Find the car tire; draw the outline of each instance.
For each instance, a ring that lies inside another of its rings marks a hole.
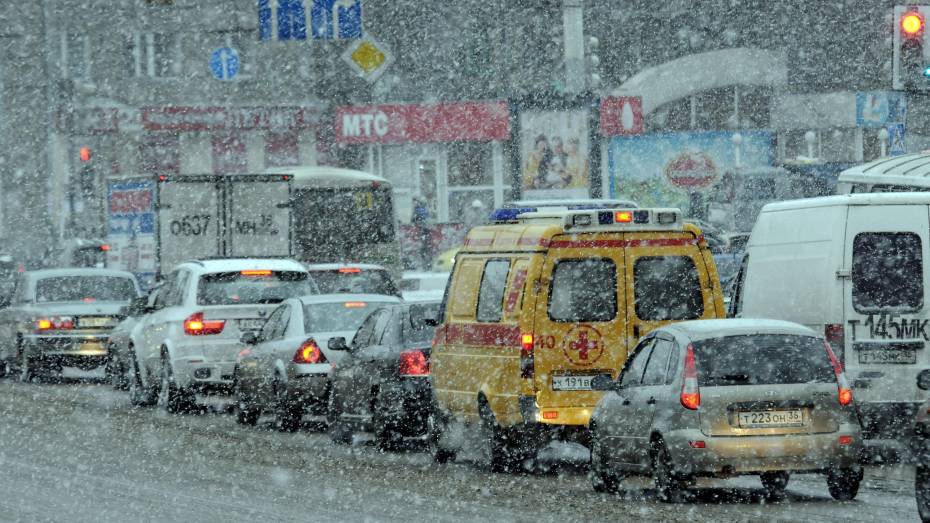
[[[658,498],[663,502],[672,503],[676,503],[682,501],[684,493],[687,487],[687,481],[676,473],[672,460],[665,444],[660,440],[654,443],[653,460],[653,469],[655,486]]]
[[[123,364],[120,362],[118,357],[112,354],[113,349],[111,346],[107,351],[112,355],[107,358],[105,369],[105,375],[110,385],[116,390],[127,390],[128,383],[126,380],[126,373]]]
[[[591,431],[591,462],[590,466],[592,485],[596,492],[605,493],[615,493],[619,491],[623,476],[610,468],[605,458],[607,450],[603,445],[601,438],[595,426]]]
[[[342,445],[351,444],[353,437],[353,433],[341,419],[341,412],[337,409],[334,398],[334,391],[331,390],[328,402],[327,409],[328,432],[331,442]]]
[[[921,464],[916,467],[915,478],[915,498],[918,509],[918,513],[923,523],[930,523],[930,465]]]
[[[10,368],[9,364],[6,360],[0,359],[0,378],[4,378],[10,374]]]
[[[138,365],[134,354],[130,354],[130,364],[126,366],[126,375],[127,389],[131,405],[137,407],[145,407],[155,405],[157,398],[155,392],[145,387],[143,383],[138,369]]]
[[[19,374],[19,381],[22,383],[31,383],[37,376],[35,369],[35,363],[26,354],[23,350],[20,357]]]
[[[767,472],[760,474],[760,480],[765,491],[766,499],[776,501],[785,499],[787,486],[790,478],[789,472],[779,471],[774,472]]]
[[[302,416],[301,410],[290,402],[286,385],[279,381],[275,381],[274,385],[275,401],[275,425],[278,430],[282,432],[294,432],[299,429]]]
[[[238,424],[249,426],[255,426],[260,416],[260,410],[255,404],[252,398],[246,396],[243,392],[237,374],[234,381],[236,413],[236,420]]]
[[[393,422],[385,414],[386,409],[385,404],[388,400],[379,394],[372,402],[371,413],[372,425],[373,433],[377,447],[382,451],[389,451],[396,450],[404,439]]]
[[[435,407],[431,409],[427,419],[427,442],[430,454],[435,462],[441,464],[452,462],[456,459],[457,451],[442,446],[442,442],[445,435],[447,424],[442,416]]]
[[[863,470],[860,466],[855,468],[831,469],[827,474],[827,483],[829,492],[834,499],[840,501],[849,501],[855,498],[858,492],[861,481],[863,477]]]
[[[172,365],[167,357],[162,357],[161,381],[158,393],[158,405],[167,412],[171,414],[178,414],[187,413],[193,410],[193,406],[188,393],[177,386],[174,376]]]
[[[483,462],[489,471],[498,473],[511,471],[516,468],[516,462],[505,430],[497,423],[493,413],[487,403],[483,402],[479,405],[481,447]]]

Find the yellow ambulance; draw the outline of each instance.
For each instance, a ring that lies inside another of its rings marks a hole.
[[[431,351],[431,375],[434,403],[429,420],[429,445],[436,461],[453,460],[469,432],[476,432],[491,469],[506,469],[533,453],[552,437],[586,443],[588,418],[603,393],[590,390],[592,377],[606,373],[615,378],[638,339],[654,329],[673,321],[725,317],[721,288],[712,255],[698,227],[684,222],[677,208],[532,212],[519,215],[516,222],[476,227],[470,231],[455,261]]]

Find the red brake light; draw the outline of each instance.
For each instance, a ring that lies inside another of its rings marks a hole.
[[[270,276],[273,272],[270,270],[243,270],[239,273],[244,276]]]
[[[534,356],[534,335],[530,333],[523,333],[521,337],[520,366],[521,378],[533,378],[535,373]]]
[[[410,350],[401,352],[399,364],[399,372],[401,376],[428,376],[430,372],[428,359],[423,351],[419,350]]]
[[[74,328],[74,321],[72,317],[54,316],[53,317],[43,318],[38,318],[35,322],[35,327],[37,331],[56,330],[69,330]]]
[[[105,252],[110,250],[110,246],[108,244],[104,244],[100,246],[100,250]]]
[[[195,312],[183,321],[183,328],[186,335],[209,335],[218,334],[223,331],[225,324],[225,320],[204,320],[203,316],[203,312]]]
[[[842,365],[834,353],[829,343],[825,341],[824,346],[829,358],[836,377],[838,389],[838,400],[841,406],[845,406],[850,405],[853,400],[853,396],[852,391],[846,379]]]
[[[309,338],[298,349],[294,355],[293,359],[293,363],[306,364],[327,363],[327,360],[313,338]]]
[[[700,405],[700,394],[693,346],[688,344],[683,373],[683,381],[680,399],[681,405],[690,410],[697,410]]]
[[[848,445],[852,444],[853,440],[853,437],[848,435],[843,435],[838,437],[838,443],[841,445]]]
[[[342,268],[338,269],[339,274],[340,273],[360,273],[361,269],[360,268],[350,267],[345,267],[347,268]]]
[[[350,308],[362,308],[367,306],[367,302],[345,302],[343,307]]]

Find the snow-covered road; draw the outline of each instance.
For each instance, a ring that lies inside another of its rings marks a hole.
[[[296,434],[279,434],[266,424],[257,428],[240,428],[232,416],[218,414],[171,416],[152,409],[131,409],[125,395],[99,383],[25,384],[0,379],[0,521],[219,521],[508,521],[559,522],[649,520],[678,521],[917,521],[910,469],[869,470],[857,501],[839,504],[830,498],[823,479],[817,476],[792,476],[787,501],[765,504],[757,478],[741,478],[699,486],[692,502],[675,505],[658,503],[645,480],[630,480],[621,496],[595,494],[582,464],[566,465],[543,458],[538,470],[519,474],[490,474],[466,461],[437,466],[419,448],[384,455],[363,440],[349,447],[336,446],[312,423]],[[569,449],[549,449],[546,454],[580,454]]]

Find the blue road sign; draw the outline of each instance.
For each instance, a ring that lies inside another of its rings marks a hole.
[[[887,128],[888,132],[889,148],[889,155],[891,156],[902,155],[906,153],[905,142],[905,124],[901,123],[890,125]]]
[[[892,92],[878,91],[876,92],[856,92],[856,124],[860,127],[881,127],[891,124],[904,122],[906,115],[906,103],[903,92]]]
[[[209,64],[214,77],[220,80],[231,80],[238,73],[240,66],[239,56],[235,49],[227,47],[221,47],[212,52]]]
[[[313,0],[310,8],[311,22],[311,34],[314,39],[357,39],[362,37],[362,11],[361,0]]]

